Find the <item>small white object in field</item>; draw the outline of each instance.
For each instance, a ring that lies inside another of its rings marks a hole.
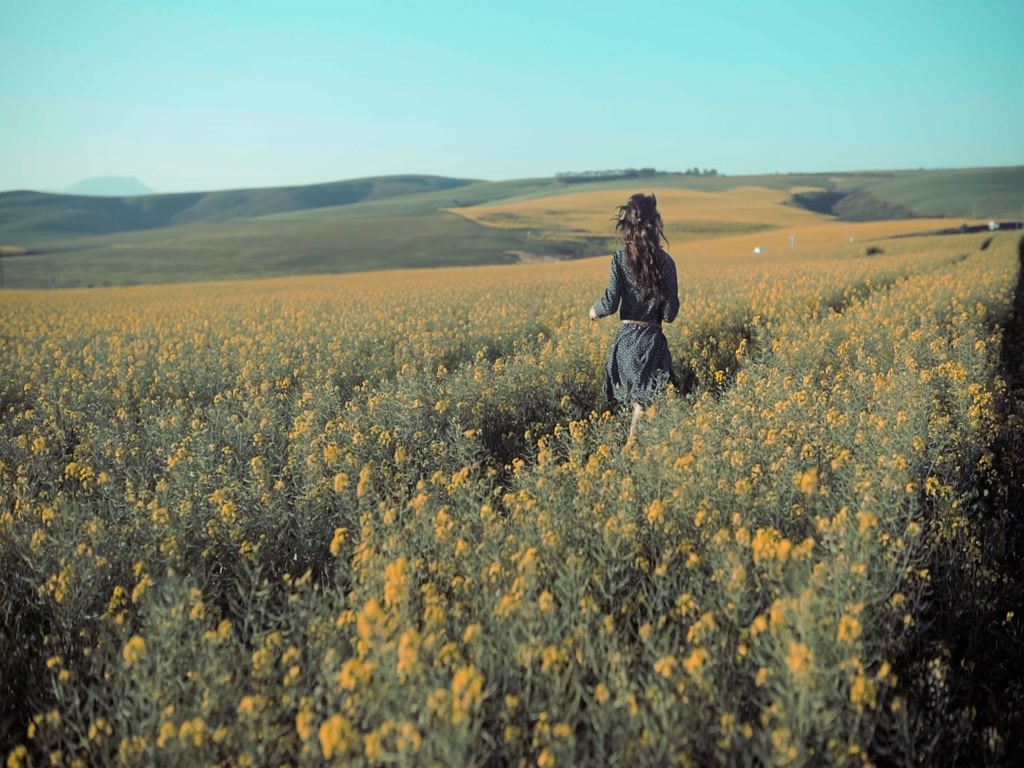
[[[999,223],[998,223],[994,221],[990,221],[988,224],[988,228],[990,231],[994,231],[999,229]]]
[[[754,254],[759,254],[764,253],[767,249],[763,247],[759,246],[758,246],[753,249]]]

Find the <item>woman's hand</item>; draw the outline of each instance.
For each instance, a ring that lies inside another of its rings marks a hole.
[[[598,318],[595,308],[592,306],[589,311],[589,317],[590,321],[596,321]]]

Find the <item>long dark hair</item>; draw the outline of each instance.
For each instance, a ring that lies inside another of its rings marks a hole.
[[[657,209],[657,202],[654,194],[647,195],[638,193],[631,196],[625,205],[619,206],[615,221],[615,230],[625,243],[626,255],[636,279],[637,285],[642,293],[655,296],[659,301],[663,299],[662,257],[661,240],[665,239],[661,217]]]

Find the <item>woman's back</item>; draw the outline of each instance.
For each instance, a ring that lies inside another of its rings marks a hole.
[[[663,230],[654,195],[635,194],[619,210],[616,219],[616,230],[622,237],[626,247],[613,253],[608,288],[590,310],[590,320],[596,320],[618,311],[622,322],[610,351],[605,370],[604,392],[610,402],[634,407],[629,434],[633,436],[644,405],[653,401],[672,377],[671,355],[661,324],[674,321],[680,308],[675,262],[661,246]]]
[[[652,291],[643,289],[638,283],[637,276],[624,250],[613,252],[609,285],[604,295],[594,306],[599,317],[611,315],[618,309],[620,319],[656,323],[671,323],[678,313],[679,305],[676,266],[673,259],[664,250],[660,250],[662,287],[660,297]]]

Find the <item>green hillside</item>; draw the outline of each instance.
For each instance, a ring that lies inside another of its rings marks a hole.
[[[361,202],[456,188],[473,183],[469,180],[442,177],[409,175],[360,179],[304,186],[231,190],[200,193],[163,194],[129,197],[100,197],[76,195],[61,195],[24,191],[0,193],[0,243],[23,245],[82,235],[100,235],[264,216],[295,211],[350,205]]]
[[[42,253],[4,258],[7,287],[109,285],[264,277],[297,274],[339,273],[374,269],[510,262],[515,259],[506,252],[523,248],[524,235],[480,226],[453,214],[435,213],[366,217],[314,217],[286,215],[65,241]]]
[[[1024,166],[1010,167],[904,171],[880,174],[873,178],[854,177],[842,178],[836,185],[839,190],[846,191],[858,190],[866,192],[887,203],[906,207],[919,216],[962,218],[1020,219],[1024,210]]]

